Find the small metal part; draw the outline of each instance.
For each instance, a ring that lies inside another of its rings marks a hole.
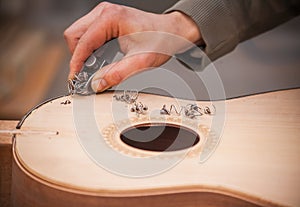
[[[170,107],[170,114],[172,110],[178,115],[180,115],[181,114],[183,109],[184,109],[184,107],[180,107],[180,110],[177,110],[176,106],[172,104]]]
[[[103,66],[99,68],[91,70],[87,67],[85,65],[83,68],[78,74],[75,74],[75,78],[74,78],[71,83],[69,80],[69,86],[68,86],[70,95],[71,94],[88,95],[95,93],[92,88],[91,85],[92,80],[96,72],[100,69],[105,65],[106,65],[106,61],[104,60],[101,65]],[[90,70],[91,71],[85,71],[88,70]],[[71,87],[71,91],[70,89]]]
[[[216,110],[214,105],[213,104],[214,110],[212,111],[209,107],[205,106],[204,110],[196,104],[188,104],[185,106],[181,106],[179,111],[173,103],[168,110],[165,104],[161,107],[160,114],[165,115],[171,115],[173,110],[177,116],[184,114],[182,115],[184,115],[189,118],[193,119],[204,114],[210,115],[214,115]]]
[[[176,115],[180,115],[183,109],[183,107],[180,107],[180,110],[177,110],[176,106],[172,104],[169,109],[169,111],[167,108],[165,103],[160,111],[160,114],[171,115],[171,114],[173,110]]]
[[[83,66],[78,74],[75,74],[75,78],[73,80],[69,80],[68,82],[68,86],[69,94],[73,95],[74,94],[84,95],[88,95],[96,93],[97,92],[94,92],[91,85],[93,78],[98,70],[99,70],[105,66],[112,63],[118,59],[121,53],[123,55],[120,51],[120,48],[117,40],[115,39],[108,42],[101,47],[99,48],[88,57]],[[118,56],[118,58],[115,57]]]
[[[138,115],[141,114],[145,114],[145,113],[148,109],[148,107],[142,103],[141,102],[137,103],[135,102],[131,107],[130,111],[133,112],[134,112]]]
[[[71,101],[67,99],[68,100],[66,100],[60,103],[64,105],[71,104]]]
[[[70,95],[73,95],[75,92],[75,86],[73,80],[69,79],[68,82],[67,87],[68,85],[68,90]]]
[[[119,95],[114,95],[113,98],[118,101],[124,102],[127,104],[132,104],[130,108],[130,111],[136,113],[137,115],[144,114],[148,111],[148,106],[147,106],[141,102],[137,102],[138,96],[139,96],[139,92],[136,90],[127,90],[123,91],[123,94]]]
[[[198,105],[194,104],[189,104],[184,107],[184,112],[185,116],[189,117],[189,118],[193,119],[198,116],[202,116],[204,114],[201,111],[201,109]]]
[[[160,114],[166,115],[170,115],[170,110],[169,112],[166,108],[166,106],[165,103],[160,111]]]
[[[204,113],[208,115],[215,115],[216,113],[216,107],[213,105],[212,104],[213,110],[210,110],[212,109],[206,106],[204,109]]]
[[[137,90],[125,90],[122,95],[114,95],[115,100],[125,102],[129,104],[131,104],[135,103],[137,99],[139,94]]]

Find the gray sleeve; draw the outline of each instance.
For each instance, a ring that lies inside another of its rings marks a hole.
[[[205,51],[212,61],[224,55],[234,49],[238,43],[250,38],[274,27],[281,23],[290,19],[295,16],[299,15],[300,7],[300,0],[240,0],[180,0],[165,12],[180,11],[191,17],[196,23],[201,31],[202,37],[205,43]]]

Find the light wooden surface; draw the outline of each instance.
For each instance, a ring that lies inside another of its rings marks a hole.
[[[15,164],[14,171],[13,186],[20,186],[25,185],[28,178],[48,188],[77,195],[93,196],[97,198],[109,198],[149,196],[192,192],[204,193],[221,194],[251,202],[258,205],[269,206],[300,206],[300,107],[300,89],[294,89],[245,97],[226,101],[226,119],[220,144],[212,156],[203,164],[199,164],[199,158],[205,139],[194,147],[193,156],[188,156],[172,169],[157,175],[138,179],[121,176],[108,172],[94,163],[85,152],[78,141],[75,130],[72,109],[74,100],[69,97],[72,103],[68,105],[61,104],[67,97],[52,101],[35,110],[26,120],[22,126],[22,130],[44,130],[59,131],[59,135],[53,136],[27,135],[18,135],[14,147]],[[96,95],[95,104],[95,116],[99,129],[104,135],[111,125],[123,119],[115,115],[124,111],[124,107],[117,107],[121,110],[114,113],[114,118],[111,111],[112,93]],[[174,103],[174,99],[152,95],[141,94],[139,100],[148,105],[151,115],[151,110],[158,109],[165,103],[170,104]],[[105,139],[113,150],[120,150],[127,156],[143,156],[144,154],[119,142],[115,136]],[[205,134],[194,127],[195,123],[188,122],[183,124],[198,132],[202,138]],[[211,118],[205,118],[200,120],[206,127],[211,127]],[[24,200],[16,188],[15,193],[16,202]],[[26,179],[19,179],[22,170]],[[141,119],[137,119],[132,123],[138,123]],[[43,194],[43,199],[50,199]],[[128,118],[135,117],[131,113]],[[198,102],[201,105],[209,103]],[[174,122],[175,118],[167,122]]]
[[[9,207],[10,205],[10,200],[11,182],[12,160],[12,135],[10,134],[1,134],[0,132],[0,206],[3,207]],[[17,125],[17,121],[6,121],[2,120],[4,121],[0,121],[0,130],[4,129],[9,130],[15,129],[16,125]]]

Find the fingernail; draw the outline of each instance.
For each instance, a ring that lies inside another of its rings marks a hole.
[[[103,79],[96,79],[98,80],[93,80],[92,83],[92,88],[94,92],[100,92],[106,89],[107,87],[107,82]]]

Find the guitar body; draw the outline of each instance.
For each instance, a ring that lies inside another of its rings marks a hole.
[[[218,102],[196,102],[200,106],[216,106],[216,115],[205,115],[191,119],[173,113],[166,115],[157,113],[163,105],[169,106],[173,104],[178,105],[178,101],[172,98],[140,93],[138,100],[149,107],[145,114],[139,114],[130,111],[130,105],[115,101],[112,91],[91,97],[63,97],[49,102],[38,107],[27,117],[22,125],[21,130],[40,131],[42,133],[16,135],[13,147],[13,175],[12,196],[13,206],[152,206],[300,206],[300,89],[293,89],[250,96],[225,101],[225,108],[220,110]],[[182,127],[199,138],[187,147],[182,144],[180,149],[168,150],[146,145],[154,142],[140,141],[140,146],[134,142],[130,143],[121,138],[123,134],[134,126],[162,126],[166,124],[171,128]],[[222,112],[225,120],[220,134],[211,146],[210,153],[207,159],[200,160],[208,149],[209,137],[215,129],[214,120]],[[94,141],[89,133],[94,130],[96,125],[101,138],[90,148],[96,152],[92,154],[86,143]],[[94,124],[88,124],[90,115],[80,108],[81,105],[92,107]],[[175,160],[173,164],[155,171],[156,163],[167,163]],[[124,157],[140,164],[136,165],[121,161]],[[152,163],[153,169],[147,165],[143,166],[143,161]],[[104,162],[101,157],[96,159],[94,155],[102,155]],[[89,98],[94,102],[85,102]],[[190,103],[183,99],[181,103]]]

